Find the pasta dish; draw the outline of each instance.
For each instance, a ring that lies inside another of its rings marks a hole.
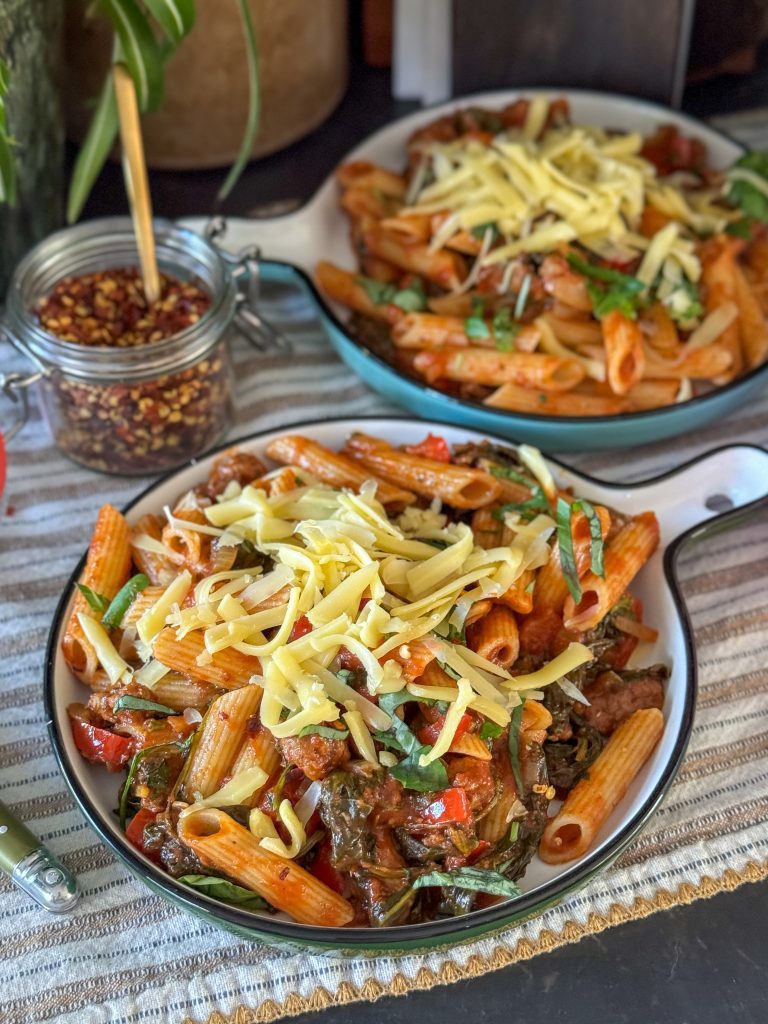
[[[341,204],[349,219],[358,270],[347,270],[324,260],[315,271],[324,294],[352,310],[351,332],[406,374],[452,395],[498,409],[554,416],[602,416],[636,412],[680,403],[738,378],[768,359],[766,270],[768,266],[768,157],[748,153],[727,173],[709,168],[703,144],[665,125],[650,137],[571,123],[567,101],[536,98],[495,111],[473,108],[455,111],[416,131],[408,142],[404,174],[360,160],[340,167]]]
[[[86,702],[68,707],[75,746],[91,762],[121,774],[117,814],[128,841],[183,883],[227,904],[287,914],[300,923],[322,926],[385,926],[461,914],[519,894],[518,882],[534,854],[550,864],[567,864],[595,845],[600,829],[650,755],[663,731],[665,667],[627,668],[638,642],[656,638],[628,586],[658,545],[659,529],[652,510],[630,517],[559,488],[537,449],[483,443],[452,446],[432,433],[418,445],[395,447],[385,439],[355,432],[339,452],[301,435],[279,436],[265,448],[272,470],[249,452],[232,450],[215,459],[209,478],[168,506],[130,525],[113,506],[102,506],[61,644],[66,663],[92,691]]]

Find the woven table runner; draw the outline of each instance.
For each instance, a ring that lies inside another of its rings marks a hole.
[[[41,697],[44,646],[57,599],[88,540],[98,505],[108,500],[121,507],[146,485],[147,480],[110,478],[76,467],[56,451],[38,413],[11,445],[7,509],[0,528],[0,795],[77,875],[85,895],[73,913],[62,917],[47,916],[4,878],[0,879],[0,990],[4,1024],[55,1020],[72,1024],[127,1024],[215,1020],[264,1021],[334,1004],[404,992],[481,974],[622,922],[766,876],[768,864],[768,514],[687,551],[680,567],[698,644],[701,691],[692,743],[678,778],[649,827],[612,868],[558,906],[535,919],[475,942],[425,955],[350,960],[281,951],[235,937],[169,905],[136,881],[102,844],[76,808],[55,763],[46,734]],[[303,299],[284,295],[267,303],[264,312],[295,341],[293,359],[258,355],[241,340],[235,342],[238,419],[231,438],[304,419],[399,411],[374,395],[337,361],[320,332],[310,307]],[[636,480],[660,473],[711,447],[737,441],[768,442],[768,397],[695,435],[625,452],[568,457],[577,467],[609,479]],[[0,348],[2,368],[24,369],[12,352]]]

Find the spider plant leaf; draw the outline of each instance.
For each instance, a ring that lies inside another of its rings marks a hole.
[[[119,123],[113,84],[111,74],[107,74],[95,113],[77,158],[70,185],[67,208],[67,223],[74,223],[79,216],[95,181],[99,174],[114,144],[117,135]]]
[[[253,22],[247,0],[238,0],[245,37],[248,63],[249,95],[249,109],[243,137],[237,158],[218,194],[217,200],[221,201],[227,197],[234,187],[250,157],[259,126],[260,93],[257,43]]]
[[[163,53],[147,16],[135,0],[100,0],[101,9],[111,22],[120,45],[116,58],[127,65],[135,86],[139,109],[143,112],[158,109],[163,99]]]
[[[194,0],[144,0],[146,8],[160,26],[172,44],[178,45],[193,27],[195,19],[195,5]]]

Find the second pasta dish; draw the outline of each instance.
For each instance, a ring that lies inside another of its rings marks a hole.
[[[245,450],[219,455],[208,478],[169,506],[129,523],[113,506],[102,506],[61,645],[67,665],[92,692],[68,710],[74,742],[81,756],[119,775],[115,813],[128,841],[182,884],[226,903],[316,926],[382,927],[463,914],[519,895],[518,881],[535,855],[548,864],[569,864],[597,845],[602,828],[653,751],[664,730],[665,665],[627,668],[637,644],[656,637],[629,585],[659,544],[654,511],[628,516],[559,488],[537,449],[482,442],[452,446],[433,434],[417,445],[396,447],[383,438],[356,433],[336,452],[301,434],[277,437],[265,449],[271,468]]]
[[[768,265],[768,159],[759,153],[746,154],[728,172],[711,168],[704,145],[663,124],[653,136],[572,123],[567,102],[538,97],[495,110],[460,109],[417,130],[409,139],[401,173],[363,160],[343,164],[338,173],[342,206],[349,219],[356,269],[322,261],[315,270],[319,287],[329,298],[352,310],[350,332],[403,373],[455,397],[522,414],[586,417],[631,414],[684,402],[735,380],[768,359],[766,269]]]

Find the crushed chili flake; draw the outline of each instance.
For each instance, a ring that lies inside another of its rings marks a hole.
[[[38,305],[37,313],[42,327],[62,340],[85,345],[128,347],[150,344],[167,338],[194,324],[211,305],[210,297],[194,284],[160,274],[161,292],[158,302],[150,305],[145,296],[141,276],[137,268],[121,268],[63,278]]]
[[[192,366],[151,379],[131,380],[130,370],[120,384],[57,375],[42,382],[42,401],[59,447],[73,459],[95,470],[131,475],[159,471],[181,463],[213,445],[229,426],[231,411],[229,358],[225,337],[214,338],[204,358]],[[58,338],[87,347],[112,347],[123,350],[149,346],[171,337],[198,321],[211,305],[211,298],[195,285],[161,274],[161,298],[149,307],[137,268],[126,268],[63,278],[36,308],[41,327]]]

